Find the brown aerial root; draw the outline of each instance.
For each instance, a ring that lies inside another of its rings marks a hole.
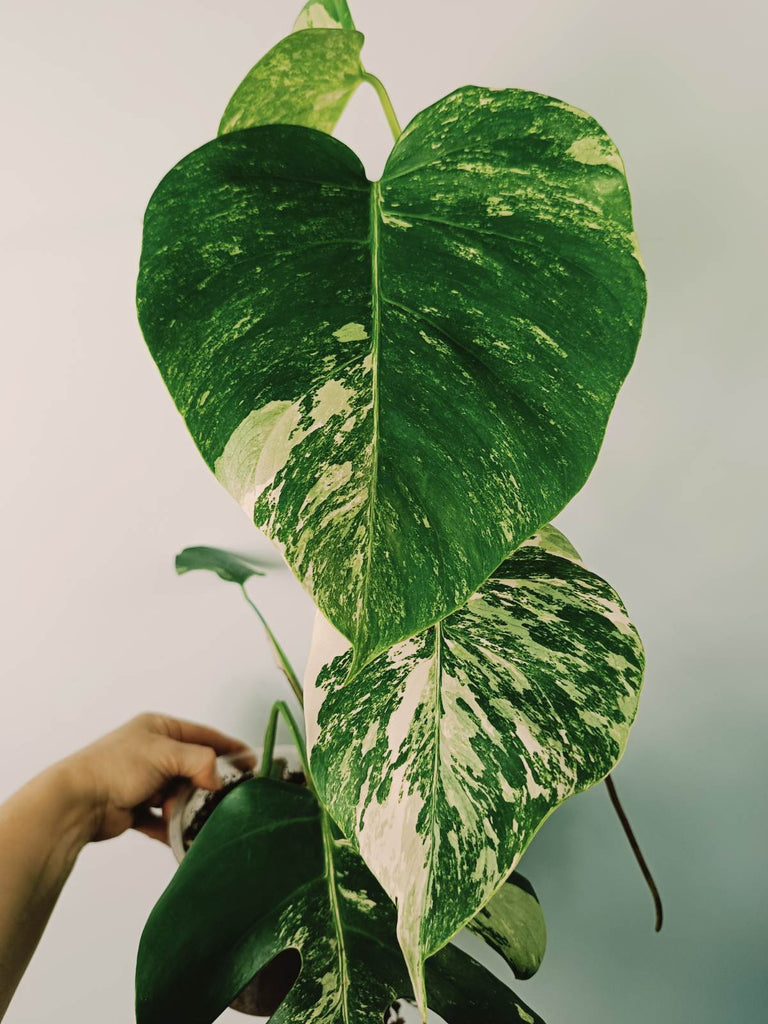
[[[653,898],[655,910],[655,931],[660,932],[663,921],[663,909],[660,894],[647,863],[640,848],[630,823],[617,794],[611,775],[610,774],[604,779],[611,802],[622,826],[628,841],[639,867]]]

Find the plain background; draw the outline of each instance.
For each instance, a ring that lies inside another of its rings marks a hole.
[[[402,121],[461,84],[525,87],[556,95],[593,113],[617,141],[628,167],[637,227],[649,277],[650,305],[637,362],[618,402],[597,468],[559,521],[589,563],[621,592],[647,644],[648,668],[642,707],[616,781],[665,897],[666,927],[654,936],[651,904],[602,787],[574,799],[545,825],[522,864],[545,905],[551,943],[542,971],[518,991],[551,1024],[755,1021],[766,1011],[765,632],[765,167],[764,5],[756,3],[482,0],[359,0],[352,8],[367,38],[365,64],[386,82]],[[276,571],[252,588],[299,669],[307,656],[312,604],[202,463],[143,345],[135,319],[133,294],[143,209],[156,183],[178,159],[213,136],[226,101],[246,70],[290,28],[299,1],[131,0],[29,0],[2,4],[2,159],[0,163],[3,365],[2,429],[0,799],[45,765],[143,709],[158,709],[214,724],[257,744],[268,704],[285,693],[254,618],[234,588],[204,575],[175,578],[172,557],[187,544],[214,544],[270,556]],[[84,852],[7,1018],[9,1024],[130,1024],[135,953],[143,922],[174,869],[168,850],[132,833]],[[391,143],[372,92],[360,92],[339,129],[377,177]]]

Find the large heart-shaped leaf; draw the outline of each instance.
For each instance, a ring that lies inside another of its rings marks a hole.
[[[253,67],[238,87],[228,104],[219,127],[219,135],[261,125],[278,123],[305,126],[327,132],[332,132],[345,107],[364,78],[360,57],[364,37],[354,30],[314,29],[296,32],[282,40]]]
[[[340,635],[320,620],[304,688],[310,763],[320,797],[398,907],[398,934],[420,1002],[425,1004],[421,964],[477,913],[512,870],[541,823],[563,800],[601,780],[621,757],[636,710],[644,666],[641,642],[616,591],[577,561],[558,532],[548,527],[508,558],[463,608],[378,658],[347,683],[351,651],[327,660]],[[317,662],[326,663],[312,683]]]
[[[346,0],[308,0],[298,16],[294,26],[295,30],[332,28],[341,29],[354,29],[354,23]]]
[[[593,464],[617,390],[632,362],[644,310],[645,288],[634,240],[626,180],[617,150],[599,126],[582,112],[538,93],[463,88],[418,115],[396,143],[380,182],[369,183],[356,156],[338,140],[305,128],[271,125],[225,135],[191,154],[164,178],[147,209],[138,292],[139,317],[150,350],[207,463],[248,514],[278,545],[323,612],[355,645],[355,668],[463,604],[510,551],[561,509],[583,483]]]
[[[310,791],[272,780],[256,779],[240,785],[215,810],[150,916],[140,943],[137,971],[137,1024],[210,1024],[263,966],[288,948],[300,952],[301,972],[271,1021],[276,1024],[381,1024],[387,1007],[398,997],[411,998],[408,976],[394,934],[394,908],[346,840],[340,839]],[[433,1007],[451,1024],[541,1024],[540,1018],[508,988],[465,953],[448,946],[427,966]]]

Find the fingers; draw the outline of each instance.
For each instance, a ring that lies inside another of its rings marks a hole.
[[[161,793],[156,794],[145,804],[139,806],[133,810],[132,828],[170,847],[169,833],[168,829],[179,787],[180,779],[175,784],[171,784],[165,794]]]
[[[214,747],[183,741],[169,740],[169,755],[173,763],[171,775],[188,778],[193,785],[214,791],[219,789],[222,783],[217,770],[216,763],[217,752]]]
[[[161,814],[157,813],[148,807],[139,807],[134,810],[132,828],[150,837],[167,845],[169,845],[167,823],[167,817],[165,813]]]
[[[186,743],[200,745],[213,748],[217,754],[235,753],[246,748],[247,744],[209,727],[181,719],[163,716],[158,716],[163,729],[170,738]]]
[[[146,801],[133,809],[132,828],[168,845],[168,824],[178,788],[178,779],[187,778],[192,785],[214,791],[219,789],[222,783],[216,767],[217,751],[212,747],[163,737],[160,741],[163,747],[161,756],[163,773],[170,779],[170,785],[156,792]],[[162,802],[162,812],[158,811],[157,806]]]

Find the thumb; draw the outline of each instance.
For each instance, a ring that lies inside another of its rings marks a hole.
[[[175,766],[175,774],[189,779],[193,785],[214,791],[221,787],[222,781],[218,773],[216,765],[217,753],[212,747],[178,741],[171,740],[173,761]]]

